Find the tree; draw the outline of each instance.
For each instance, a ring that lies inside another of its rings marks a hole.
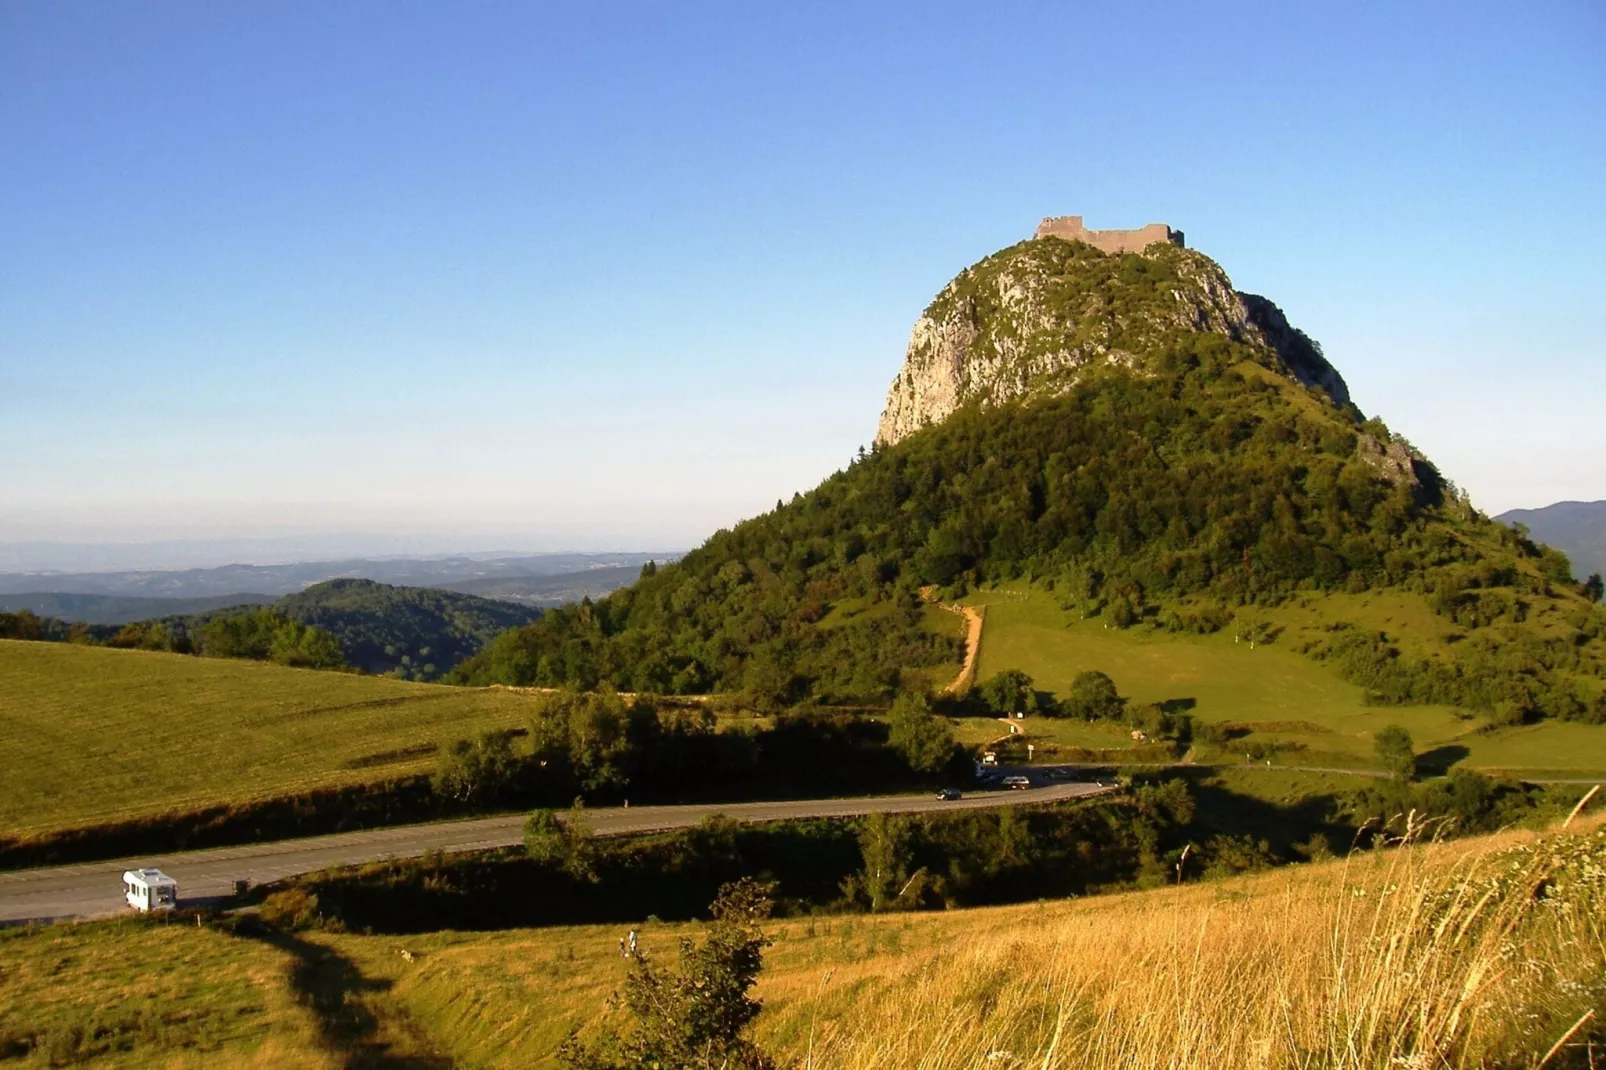
[[[1036,712],[1038,708],[1038,701],[1032,676],[1018,669],[1006,669],[994,675],[978,688],[978,696],[993,714],[1006,717]]]
[[[453,743],[442,756],[431,783],[435,793],[466,803],[478,803],[492,800],[510,786],[518,770],[518,760],[514,757],[509,739],[505,732],[485,732],[475,740],[460,739]]]
[[[933,712],[924,695],[916,692],[903,692],[894,702],[889,715],[889,744],[904,757],[911,768],[918,772],[933,773],[943,768],[952,758],[955,742],[951,728],[945,718]]]
[[[1102,672],[1089,670],[1079,673],[1073,680],[1064,706],[1069,714],[1091,721],[1113,719],[1119,716],[1126,701],[1120,696],[1112,679]]]
[[[1374,739],[1375,752],[1385,771],[1397,780],[1406,781],[1415,777],[1416,759],[1411,734],[1401,726],[1391,725],[1377,733]]]
[[[1599,603],[1606,594],[1606,582],[1603,582],[1602,575],[1598,572],[1590,575],[1582,585],[1582,593],[1592,602]]]
[[[775,1070],[774,1060],[743,1035],[763,1006],[748,995],[762,968],[762,951],[770,942],[760,927],[772,908],[771,886],[746,878],[723,887],[712,907],[713,920],[701,947],[688,938],[681,941],[679,966],[673,973],[659,969],[649,953],[638,950],[622,992],[611,1001],[630,1013],[632,1028],[613,1034],[592,1045],[582,1044],[573,1032],[558,1049],[559,1061],[574,1070],[716,1070]]]
[[[873,913],[893,909],[907,909],[917,906],[924,887],[925,870],[918,870],[912,877],[909,868],[913,859],[913,846],[909,821],[903,817],[878,813],[867,816],[859,838],[863,869],[844,880],[842,889],[848,899],[867,905]]]
[[[527,856],[538,863],[565,873],[575,879],[595,883],[597,879],[590,823],[585,817],[582,803],[577,799],[567,818],[561,821],[553,811],[543,809],[532,812],[524,827],[524,842]]]

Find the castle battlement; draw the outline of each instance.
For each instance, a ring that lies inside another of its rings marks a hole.
[[[1081,216],[1046,217],[1037,227],[1034,238],[1053,237],[1084,242],[1106,253],[1141,253],[1150,245],[1157,242],[1169,243],[1181,247],[1185,245],[1183,232],[1173,229],[1162,223],[1153,223],[1137,229],[1121,230],[1090,230],[1084,227]]]

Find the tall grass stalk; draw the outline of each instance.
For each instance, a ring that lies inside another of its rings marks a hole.
[[[1499,850],[1428,841],[1316,868],[1269,897],[1196,887],[1126,898],[1121,908],[1061,914],[1028,931],[1013,927],[991,941],[907,958],[907,976],[881,987],[813,1039],[810,1065],[825,1070],[1003,1068],[1404,1068],[1408,1070],[1502,1066],[1606,1066],[1599,1028],[1606,1002],[1606,831],[1593,824],[1526,840],[1507,839]]]

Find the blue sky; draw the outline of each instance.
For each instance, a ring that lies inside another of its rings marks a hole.
[[[815,484],[868,440],[915,317],[965,264],[1028,235],[1043,214],[1081,214],[1096,228],[1166,220],[1323,343],[1360,405],[1412,439],[1488,511],[1606,496],[1602,310],[1606,284],[1606,15],[1598,4],[926,4],[809,4],[39,3],[0,4],[0,417],[11,446],[0,476],[0,542],[254,538],[361,532],[416,548],[681,546]]]

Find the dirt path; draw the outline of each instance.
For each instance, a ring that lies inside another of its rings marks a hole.
[[[983,613],[972,607],[953,605],[942,605],[942,609],[962,615],[966,621],[967,627],[965,660],[959,673],[953,681],[944,689],[943,694],[954,695],[962,695],[974,684],[983,628]]]

